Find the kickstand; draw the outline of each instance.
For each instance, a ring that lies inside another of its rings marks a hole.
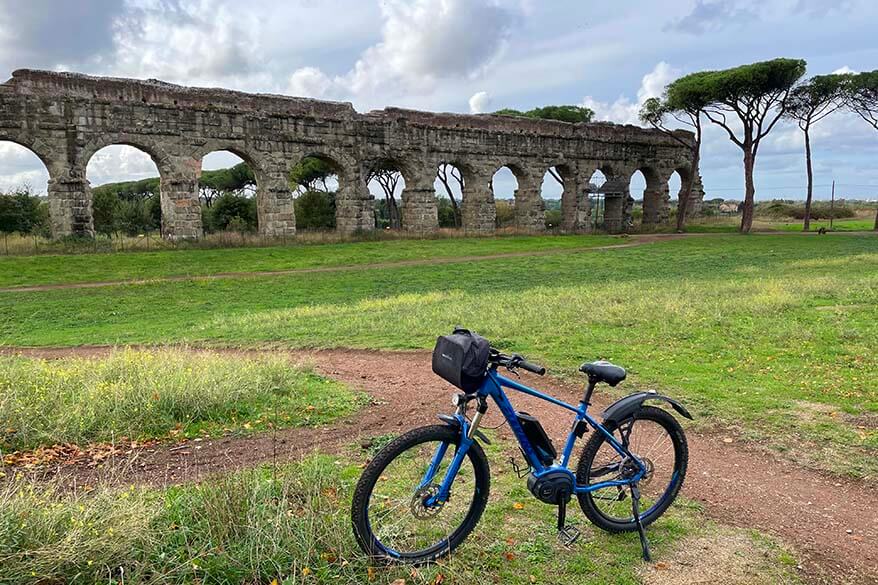
[[[642,522],[641,522],[639,506],[640,498],[640,492],[637,483],[631,484],[632,504],[632,510],[636,525],[638,530],[642,548],[643,559],[648,562],[652,561],[648,542]]]
[[[557,526],[559,539],[565,547],[569,547],[573,545],[581,535],[580,530],[574,526],[570,525],[566,525],[566,516],[567,494],[562,494],[558,506],[558,519]]]

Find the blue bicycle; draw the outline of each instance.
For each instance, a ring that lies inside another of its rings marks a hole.
[[[684,481],[688,459],[687,442],[682,427],[667,410],[643,404],[648,401],[664,401],[685,418],[693,418],[679,402],[654,392],[639,392],[620,399],[607,408],[600,423],[588,413],[591,396],[598,382],[615,386],[626,378],[625,369],[604,361],[583,364],[580,369],[589,378],[580,404],[571,405],[498,373],[500,367],[516,375],[519,368],[542,376],[546,370],[517,354],[506,355],[491,347],[484,338],[459,328],[452,335],[440,337],[433,355],[433,370],[465,392],[453,395],[454,414],[438,416],[444,424],[416,428],[398,437],[381,450],[366,467],[355,490],[352,507],[354,533],[362,550],[376,560],[413,563],[431,562],[452,552],[474,529],[487,505],[490,477],[488,461],[478,441],[490,443],[479,428],[491,397],[516,437],[527,466],[512,466],[521,478],[526,475],[528,489],[539,500],[558,507],[558,534],[567,547],[577,540],[580,531],[566,524],[567,505],[574,493],[587,519],[608,532],[639,531],[645,560],[651,560],[644,528],[659,518],[674,501]],[[574,414],[572,426],[560,457],[536,417],[515,410],[503,388],[515,390],[569,410]],[[592,427],[593,431],[582,452],[575,472],[568,467],[576,441]],[[476,411],[470,419],[469,411],[474,402]]]

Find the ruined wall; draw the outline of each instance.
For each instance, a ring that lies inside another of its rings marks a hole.
[[[491,185],[493,174],[504,165],[511,169],[519,182],[515,197],[516,225],[527,230],[544,230],[544,211],[540,191],[545,171],[554,165],[565,180],[562,198],[563,229],[587,232],[591,226],[587,186],[592,173],[599,168],[608,178],[600,190],[606,195],[606,227],[611,231],[624,231],[630,216],[628,186],[631,175],[641,169],[647,178],[651,224],[668,221],[667,180],[675,170],[683,174],[688,167],[688,149],[658,131],[606,123],[575,124],[487,115],[438,114],[390,108],[359,115],[350,104],[299,98],[177,86],[163,82],[91,77],[77,74],[21,70],[0,87],[0,140],[10,140],[33,150],[46,165],[50,176],[48,190],[54,235],[93,234],[91,195],[85,172],[90,156],[108,144],[134,145],[151,156],[160,173],[163,232],[169,238],[198,238],[202,232],[197,183],[203,156],[218,149],[234,152],[250,165],[256,176],[259,232],[268,237],[295,234],[294,204],[287,179],[291,168],[306,156],[318,156],[332,163],[338,171],[337,230],[346,233],[374,229],[373,198],[365,184],[369,170],[377,165],[392,166],[401,172],[407,185],[402,195],[403,228],[425,232],[438,227],[434,181],[439,163],[452,163],[462,171],[465,181],[462,216],[464,229],[477,232],[493,231],[496,213]],[[699,176],[694,192],[701,193]]]

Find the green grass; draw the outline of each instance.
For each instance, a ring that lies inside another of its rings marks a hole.
[[[473,255],[484,255],[543,250],[564,250],[622,243],[619,238],[608,236],[511,236],[494,238],[460,238],[387,241],[257,248],[197,249],[131,253],[27,256],[0,257],[0,287],[160,278],[172,276],[200,276],[224,272],[278,271],[322,267],[349,266],[373,263]]]
[[[362,397],[337,382],[326,379],[279,358],[243,359],[168,350],[150,352],[123,350],[101,359],[69,358],[51,361],[14,357],[0,357],[0,449],[22,450],[50,444],[107,442],[124,437],[135,440],[210,434],[219,432],[262,430],[274,425],[281,427],[318,425],[351,413],[364,402]]]
[[[491,499],[479,526],[451,558],[424,568],[372,566],[357,549],[350,526],[350,501],[364,452],[342,457],[313,456],[297,464],[239,472],[223,478],[161,490],[134,488],[123,490],[100,489],[90,494],[72,494],[23,480],[11,481],[0,489],[0,583],[120,583],[124,571],[124,583],[270,583],[390,583],[403,578],[408,583],[436,583],[440,573],[445,583],[576,584],[637,583],[641,566],[639,542],[634,534],[611,535],[589,527],[574,503],[569,518],[584,530],[583,538],[569,551],[558,544],[554,528],[556,509],[536,501],[501,460],[499,449],[489,448],[492,467]],[[659,560],[688,538],[709,531],[711,526],[695,505],[682,500],[648,530],[654,553]],[[783,550],[772,544],[765,547],[766,570],[781,577],[791,572],[781,560]]]
[[[720,236],[662,242],[634,248],[430,266],[217,281],[161,283],[88,290],[0,294],[0,341],[16,345],[53,345],[187,342],[210,345],[308,347],[431,348],[436,335],[462,323],[484,334],[498,346],[523,353],[549,366],[553,373],[572,376],[581,361],[605,356],[626,366],[632,372],[625,388],[655,386],[685,401],[700,420],[718,423],[809,465],[862,477],[878,475],[878,434],[870,423],[878,409],[878,238],[870,236]]]
[[[869,231],[874,229],[875,222],[873,217],[864,219],[839,219],[833,221],[832,231]],[[776,229],[787,231],[802,231],[802,221],[788,222],[778,223]],[[830,229],[830,224],[829,220],[812,220],[810,227],[811,231],[816,231],[822,228]]]

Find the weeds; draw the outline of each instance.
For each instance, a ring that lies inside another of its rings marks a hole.
[[[103,359],[72,358],[52,361],[14,357],[0,357],[0,447],[7,449],[26,449],[48,444],[101,442],[123,437],[134,439],[162,438],[172,434],[184,436],[227,430],[252,430],[320,424],[351,413],[363,402],[362,398],[338,383],[292,365],[284,358],[233,359],[213,354],[169,350],[139,351],[124,348]]]

